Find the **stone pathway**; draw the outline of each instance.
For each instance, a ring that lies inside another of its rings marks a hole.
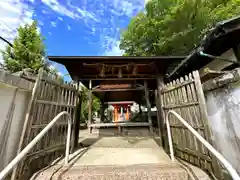
[[[155,141],[151,138],[136,138],[128,137],[130,138],[124,137],[108,137],[106,138],[102,138],[94,144],[79,158],[75,162],[74,166],[83,165],[124,165],[147,164],[158,164],[160,165],[173,164],[167,155],[162,148],[157,145]]]
[[[89,136],[87,137],[91,139],[91,142],[87,142],[88,139],[82,138],[81,142],[84,143],[91,144],[91,146],[82,148],[71,155],[69,164],[65,166],[63,160],[59,161],[53,166],[35,175],[31,180],[46,180],[50,179],[55,180],[60,179],[65,180],[78,179],[105,180],[109,179],[124,180],[143,179],[166,180],[188,180],[188,173],[184,169],[180,167],[177,161],[173,162],[170,159],[163,149],[157,145],[156,141],[152,138],[138,137],[106,137],[98,139],[97,137]]]

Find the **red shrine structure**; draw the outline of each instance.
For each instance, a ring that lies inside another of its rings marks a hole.
[[[130,119],[131,111],[131,107],[133,104],[133,102],[131,101],[123,101],[119,102],[109,102],[106,104],[111,105],[114,107],[113,114],[113,122],[118,122],[129,121]]]

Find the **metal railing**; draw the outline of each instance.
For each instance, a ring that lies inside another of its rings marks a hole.
[[[234,180],[240,180],[240,178],[237,172],[236,171],[228,161],[224,158],[222,154],[218,152],[215,148],[204,139],[194,128],[190,125],[177,113],[173,110],[171,110],[167,112],[166,119],[167,132],[169,144],[170,154],[171,160],[174,161],[174,154],[172,140],[171,132],[170,127],[169,121],[168,119],[170,114],[171,114],[175,115],[182,124],[187,127],[190,132],[209,150],[225,167]]]
[[[61,112],[42,130],[27,146],[11,161],[0,173],[0,180],[3,180],[11,171],[26,155],[42,138],[55,124],[60,118],[61,117],[64,115],[68,116],[68,127],[66,144],[65,159],[65,164],[68,164],[69,156],[70,143],[71,135],[71,125],[72,121],[71,120],[71,116],[68,112],[64,111],[62,112]]]

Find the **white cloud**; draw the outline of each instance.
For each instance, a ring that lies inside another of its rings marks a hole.
[[[40,11],[44,14],[49,14],[49,12],[45,10]]]
[[[39,26],[43,26],[44,25],[43,21],[39,20],[37,21]]]
[[[102,48],[104,52],[103,55],[110,56],[119,56],[125,53],[124,52],[124,51],[119,48],[120,40],[118,36],[119,36],[120,32],[119,20],[121,16],[127,16],[131,18],[137,14],[139,12],[144,9],[145,4],[145,0],[106,0],[108,4],[112,4],[112,8],[110,10],[108,9],[104,9],[105,7],[103,6],[103,10],[106,11],[110,12],[110,17],[109,15],[107,19],[103,19],[100,21],[105,21],[106,24],[112,28],[105,29],[101,29],[101,40]]]
[[[63,18],[59,16],[58,19],[61,21],[63,21]]]
[[[120,56],[124,54],[124,51],[120,49],[119,44],[120,46],[120,41],[117,39],[108,37],[107,39],[106,37],[105,44],[105,51],[103,55],[106,56]]]
[[[79,18],[78,14],[74,13],[66,7],[56,0],[41,0],[42,2],[43,3],[48,6],[54,11],[62,15],[70,17],[73,19]]]
[[[12,42],[15,37],[17,32],[17,28],[21,25],[28,23],[31,23],[32,21],[33,12],[29,6],[21,0],[6,0],[4,1],[0,1],[0,10],[1,8],[0,15],[0,32],[1,36],[11,42]],[[0,40],[0,50],[6,49],[5,48],[7,44]],[[1,57],[0,57],[1,60],[3,58]]]
[[[60,1],[56,0],[41,0],[42,3],[46,5],[54,11],[61,15],[69,17],[73,19],[83,19],[84,21],[87,20],[99,21],[95,14],[92,12],[90,12],[79,7],[73,5],[69,2],[65,4],[60,3]]]
[[[78,13],[79,12],[82,17],[88,17],[88,18],[93,20],[97,22],[99,21],[99,20],[94,13],[88,12],[90,11],[83,10],[77,7],[76,9]]]
[[[144,6],[146,0],[113,0],[112,2],[114,9],[112,11],[113,13],[118,14],[125,15],[129,17],[131,17],[135,15],[135,14],[141,10],[143,10]]]
[[[84,21],[84,24],[89,34],[93,36],[100,35],[100,39],[102,46],[102,50],[101,54],[108,55],[120,55],[124,53],[119,47],[119,37],[115,37],[119,34],[119,24],[118,24],[120,16],[127,16],[130,18],[134,16],[138,12],[144,9],[145,4],[147,0],[104,0],[104,2],[101,0],[95,0],[91,3],[88,1],[81,0],[81,6],[77,3],[75,3],[71,0],[64,1],[58,0],[42,0],[40,1],[53,11],[60,15],[57,20],[63,21],[63,15],[76,20]],[[67,29],[70,30],[73,28],[67,25]],[[51,25],[55,27],[55,23]],[[90,40],[89,44],[91,44],[91,38]],[[110,26],[112,28],[107,28]],[[106,17],[106,13],[108,16]]]
[[[52,21],[50,22],[52,27],[56,27],[56,22]]]
[[[0,15],[0,28],[1,36],[11,41],[15,37],[16,33],[16,29],[21,25],[23,24],[32,22],[32,15],[33,13],[29,10],[27,5],[22,3],[20,0],[8,0],[4,1],[0,1],[0,10],[1,8]]]

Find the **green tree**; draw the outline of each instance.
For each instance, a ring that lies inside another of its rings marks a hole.
[[[18,32],[17,36],[14,40],[12,49],[10,46],[7,46],[6,51],[2,52],[4,63],[4,68],[10,71],[11,72],[15,72],[20,71],[24,69],[30,69],[34,71],[34,73],[37,73],[39,69],[43,67],[44,69],[49,71],[48,67],[48,63],[45,60],[45,48],[43,43],[43,39],[40,33],[38,32],[37,27],[37,22],[35,21],[34,20],[32,24],[27,24],[18,28]]]
[[[82,100],[81,111],[80,115],[81,119],[82,122],[86,122],[88,118],[89,107],[88,104],[89,103],[88,98],[89,100],[88,93],[88,89],[86,87],[82,86]],[[100,102],[98,98],[94,96],[93,95],[92,110],[92,115],[94,115],[94,112],[99,112],[100,108]]]
[[[141,12],[135,17],[131,21],[126,30],[123,31],[121,38],[120,48],[125,50],[125,56],[144,56],[167,55],[187,55],[193,48],[197,46],[205,34],[212,26],[218,22],[235,16],[240,14],[240,0],[170,0],[152,0],[145,6],[145,13]]]

